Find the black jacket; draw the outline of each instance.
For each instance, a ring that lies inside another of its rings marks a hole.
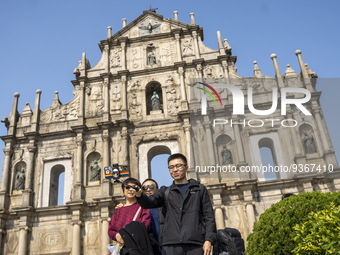
[[[142,193],[141,197],[136,199],[142,208],[153,208],[165,206],[165,210],[166,212],[161,235],[162,245],[181,244],[193,244],[202,245],[207,240],[214,242],[216,235],[216,227],[213,210],[208,192],[204,185],[200,184],[196,180],[190,179],[189,182],[189,187],[183,198],[176,185],[172,184],[169,188],[168,202],[166,202],[165,194],[166,186],[163,186],[152,195],[148,196]]]
[[[122,237],[124,241],[124,246],[120,253],[120,254],[127,255],[153,255],[153,250],[150,242],[148,233],[143,222],[133,221],[132,222],[128,224],[122,228],[118,231]]]

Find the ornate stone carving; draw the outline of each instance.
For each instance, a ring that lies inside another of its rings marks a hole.
[[[67,247],[67,241],[69,237],[68,236],[69,231],[66,230],[68,229],[62,228],[53,228],[53,230],[45,230],[40,232],[39,235],[39,239],[38,239],[40,251],[48,251],[65,250]]]
[[[102,90],[100,86],[93,86],[91,89],[91,93],[88,97],[87,104],[87,109],[86,114],[89,116],[95,116],[100,115],[102,114],[104,105],[103,102]]]
[[[182,55],[183,57],[190,56],[194,55],[194,49],[193,42],[192,38],[186,38],[188,39],[184,39],[182,43]]]
[[[115,84],[113,85],[113,84],[111,85],[112,89],[112,97],[113,105],[113,109],[117,110],[121,109],[121,104],[122,106],[121,99],[121,88],[119,84]]]
[[[129,112],[131,117],[137,117],[141,116],[141,105],[142,104],[138,103],[137,97],[137,93],[135,92],[133,92],[129,94],[130,99],[129,100]]]
[[[122,49],[120,48],[113,48],[115,49],[111,50],[110,59],[110,67],[116,67],[121,66],[121,55]]]
[[[141,22],[138,26],[140,32],[140,36],[151,35],[151,34],[155,34],[160,32],[160,25],[161,25],[158,20],[148,19],[144,20],[146,21]]]
[[[163,44],[161,48],[161,55],[160,57],[162,66],[165,66],[170,65],[174,62],[173,59],[174,54],[173,52],[173,48],[171,44]]]

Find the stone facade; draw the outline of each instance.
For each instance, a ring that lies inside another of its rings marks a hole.
[[[104,178],[103,168],[114,163],[127,166],[131,176],[142,180],[150,176],[150,160],[158,154],[181,152],[189,156],[190,167],[189,176],[196,178],[207,186],[212,198],[218,228],[237,227],[245,237],[251,232],[253,224],[262,212],[280,199],[283,193],[297,193],[318,190],[326,192],[340,190],[340,179],[338,166],[319,102],[320,93],[315,90],[315,74],[304,64],[300,51],[296,52],[302,73],[297,74],[288,66],[285,75],[280,74],[276,56],[272,55],[276,78],[264,77],[255,61],[253,78],[247,78],[237,75],[236,60],[226,39],[223,43],[219,33],[217,34],[219,49],[213,50],[203,44],[203,29],[196,24],[192,13],[191,24],[179,22],[176,12],[173,19],[166,19],[152,11],[144,11],[142,15],[129,24],[123,21],[123,28],[113,35],[109,26],[107,38],[99,43],[102,54],[100,61],[92,68],[85,54],[74,71],[74,99],[66,104],[60,104],[57,91],[51,107],[40,111],[40,90],[36,91],[36,98],[33,110],[28,103],[21,114],[17,110],[19,94],[14,95],[13,109],[6,125],[8,129],[7,135],[1,137],[5,143],[3,173],[0,195],[0,253],[9,255],[84,254],[98,255],[107,253],[106,246],[110,241],[107,234],[108,225],[115,203],[123,200],[120,184]],[[230,92],[223,88],[218,91],[222,98],[223,106],[216,106],[212,101],[208,101],[208,115],[202,115],[199,100],[202,94],[190,86],[196,80],[209,83],[232,83],[244,91],[251,87],[254,92],[254,103],[257,109],[269,109],[272,96],[272,88],[294,87],[307,89],[312,95],[307,107],[313,115],[307,117],[294,107],[288,107],[285,117],[276,111],[270,116],[282,122],[286,119],[294,119],[299,124],[292,128],[281,128],[269,122],[258,128],[241,124],[252,116],[248,111],[242,117],[231,114],[233,102]],[[197,171],[197,166],[215,165],[224,162],[239,169],[243,166],[261,165],[260,147],[270,148],[276,165],[314,164],[333,168],[311,173],[280,173],[270,180],[262,173],[210,173]],[[226,112],[228,117],[241,125],[212,125],[212,118],[226,118]],[[58,190],[59,174],[64,174],[64,191]],[[57,205],[58,192],[64,192],[64,205]],[[229,157],[221,155],[223,149],[229,149]],[[154,91],[158,96],[158,101],[152,101]],[[308,136],[311,142],[306,146]]]

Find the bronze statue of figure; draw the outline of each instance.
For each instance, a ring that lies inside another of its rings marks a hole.
[[[25,170],[23,167],[20,172],[17,176],[16,179],[17,177],[17,181],[15,189],[18,190],[24,190],[25,186],[25,181],[26,177],[25,174]]]
[[[232,155],[231,151],[227,149],[226,145],[224,145],[222,151],[221,150],[222,160],[222,165],[226,165],[231,164],[233,163],[232,156]]]
[[[160,98],[159,97],[156,91],[154,91],[152,96],[151,98],[152,104],[152,108],[153,112],[155,110],[161,110]]]
[[[90,181],[95,181],[100,180],[100,173],[101,169],[99,165],[97,160],[94,160],[93,165],[91,167],[91,176]]]

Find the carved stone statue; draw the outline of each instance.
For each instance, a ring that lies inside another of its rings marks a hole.
[[[93,165],[90,167],[91,171],[91,176],[90,181],[95,181],[100,180],[100,175],[101,169],[99,165],[97,160],[94,160]]]
[[[307,154],[317,153],[316,152],[316,147],[313,136],[312,135],[308,135],[307,131],[305,131],[303,132],[304,136],[303,140],[306,153]]]
[[[232,156],[232,155],[231,151],[227,149],[226,145],[224,145],[222,151],[221,150],[222,161],[222,165],[226,165],[231,164],[233,163]]]
[[[161,110],[161,106],[159,97],[156,91],[154,91],[152,97],[151,96],[152,105],[152,109],[153,111],[157,110]]]
[[[152,52],[151,51],[148,55],[148,58],[149,64],[152,68],[154,64],[155,66],[156,64],[156,58],[154,53]]]
[[[15,189],[18,190],[24,190],[25,186],[25,181],[26,177],[25,174],[25,170],[23,167],[20,172],[17,176],[17,178],[16,176],[17,181]]]

